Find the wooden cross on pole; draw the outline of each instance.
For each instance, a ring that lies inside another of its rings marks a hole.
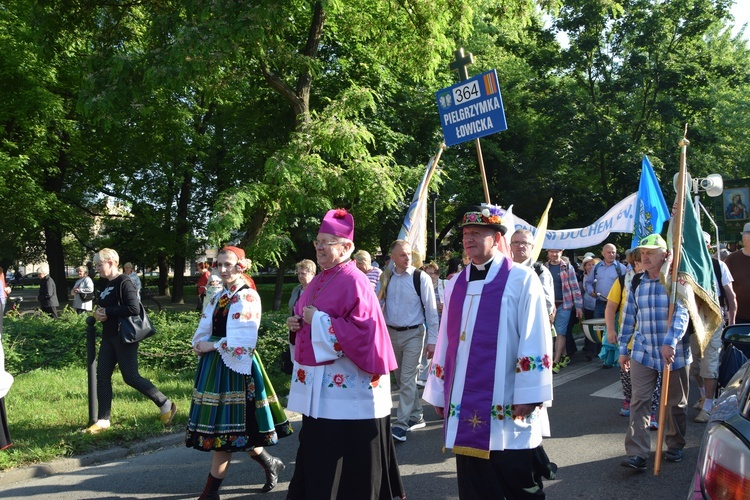
[[[466,54],[463,47],[462,47],[454,52],[455,60],[449,64],[449,68],[454,71],[457,71],[459,76],[459,82],[469,79],[467,68],[468,64],[473,64],[473,55],[470,53]],[[486,203],[491,204],[490,199],[482,152],[479,138],[475,138],[475,144],[480,171],[482,180]]]

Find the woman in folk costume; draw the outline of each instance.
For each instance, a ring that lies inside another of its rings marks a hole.
[[[534,271],[524,265],[515,265],[497,249],[505,231],[498,207],[486,206],[470,210],[464,215],[462,227],[463,245],[472,262],[446,285],[443,314],[434,355],[423,399],[434,405],[439,415],[443,416],[445,448],[452,449],[456,456],[459,495],[462,500],[494,498],[544,498],[540,476],[549,477],[550,465],[541,447],[542,437],[549,432],[545,405],[552,400],[552,370],[550,325],[542,286]]]
[[[287,322],[290,331],[296,334],[294,361],[288,409],[303,414],[295,470],[288,492],[288,499],[312,498],[389,500],[405,497],[391,433],[390,417],[392,405],[389,374],[396,368],[395,357],[380,306],[367,277],[350,258],[353,250],[354,219],[345,209],[329,210],[323,220],[315,242],[317,261],[322,270],[305,289]]]
[[[270,455],[263,447],[276,444],[279,438],[289,435],[292,431],[255,349],[261,313],[261,304],[252,279],[243,274],[247,266],[244,250],[229,246],[219,251],[218,267],[225,289],[214,297],[204,311],[192,341],[194,352],[200,356],[196,376],[186,435],[186,446],[203,451],[213,451],[211,470],[201,499],[219,499],[218,491],[227,471],[233,452],[248,452],[251,458],[264,468],[267,477],[262,492],[270,491],[276,486],[279,472],[285,468],[282,461]]]

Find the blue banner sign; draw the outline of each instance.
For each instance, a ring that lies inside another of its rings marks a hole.
[[[446,145],[450,146],[505,130],[507,129],[503,105],[496,70],[492,70],[478,75],[449,87],[439,90],[436,94],[441,123]]]

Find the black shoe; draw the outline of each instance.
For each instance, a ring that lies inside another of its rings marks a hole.
[[[266,482],[261,489],[262,492],[268,492],[275,488],[277,484],[279,473],[285,469],[285,464],[279,459],[271,455],[265,450],[260,455],[250,457],[257,462],[263,467],[266,477]]]
[[[643,458],[636,456],[629,456],[628,458],[622,461],[620,465],[623,467],[629,468],[641,471],[646,470],[647,460]]]
[[[392,435],[393,439],[394,439],[401,442],[405,442],[407,438],[406,434],[407,430],[404,429],[399,427],[392,427]]]
[[[683,455],[683,449],[669,449],[663,455],[664,459],[670,462],[678,462],[682,461]]]
[[[584,351],[584,354],[587,361],[592,361],[594,357],[594,354],[588,351]]]

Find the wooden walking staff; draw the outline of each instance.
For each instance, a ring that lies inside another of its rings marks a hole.
[[[673,255],[672,266],[670,276],[671,288],[668,315],[667,329],[671,325],[675,309],[678,272],[681,258],[682,239],[686,193],[686,179],[687,175],[686,164],[686,152],[689,141],[685,137],[678,143],[681,147],[677,192],[677,202],[674,215],[675,221],[673,228],[673,243],[672,247]],[[654,476],[660,475],[666,413],[668,399],[670,375],[670,366],[665,363],[662,375],[662,384],[659,411],[657,441],[655,459]],[[685,127],[685,136],[688,131]]]
[[[469,78],[467,68],[468,64],[473,64],[473,56],[471,53],[465,54],[463,46],[454,52],[455,60],[449,64],[449,68],[458,72],[459,76],[459,82],[467,80]],[[483,186],[486,203],[491,205],[489,193],[482,152],[479,138],[475,138],[475,145]]]

